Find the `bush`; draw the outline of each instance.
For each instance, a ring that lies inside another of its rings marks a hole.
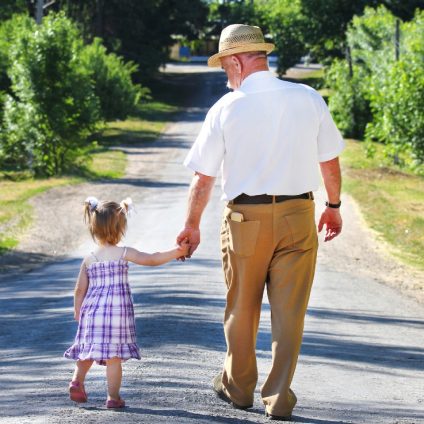
[[[28,31],[28,26],[30,22],[27,16],[23,15],[15,15],[10,19],[0,23],[0,90],[6,91],[10,90],[10,86],[11,82],[7,74],[9,68],[11,64],[10,51],[14,39],[17,34],[22,31]]]
[[[8,71],[12,84],[13,96],[7,96],[4,112],[5,139],[2,150],[3,162],[21,169],[28,167],[37,175],[50,175],[62,173],[71,164],[82,148],[86,147],[87,136],[94,130],[99,120],[99,103],[94,94],[89,75],[79,61],[79,57],[82,47],[81,37],[75,25],[62,14],[49,16],[43,20],[43,25],[37,26],[28,17],[25,32],[21,28],[15,38],[10,50],[11,66]]]
[[[0,45],[7,45],[8,52],[0,57],[0,73],[2,63],[7,67],[9,80],[8,95],[0,95],[0,119],[3,104],[3,126],[0,136],[0,164],[7,169],[22,170],[29,169],[33,174],[48,176],[65,172],[81,161],[76,159],[84,158],[91,145],[87,140],[103,121],[124,118],[133,111],[141,96],[148,91],[132,83],[131,77],[137,68],[133,63],[126,63],[114,54],[108,54],[98,38],[89,46],[84,46],[79,29],[63,14],[47,16],[39,27],[28,17],[17,17],[0,28]],[[2,31],[6,26],[9,31]]]
[[[331,89],[330,108],[337,123],[345,135],[361,138],[365,135],[366,141],[378,141],[387,145],[386,152],[398,164],[402,156],[414,159],[417,164],[424,163],[424,117],[422,113],[424,109],[424,11],[418,11],[414,20],[407,23],[400,23],[400,60],[396,62],[395,51],[395,17],[381,5],[377,10],[366,8],[363,16],[354,18],[348,30],[347,37],[352,50],[353,74],[350,78],[347,61],[335,62],[329,70],[327,80]]]
[[[419,163],[424,163],[424,71],[421,63],[417,61],[404,60],[394,64],[384,78],[378,79],[378,90],[373,90],[370,98],[373,115],[373,121],[367,127],[366,133],[367,139],[377,140],[388,145],[387,153],[397,161],[401,153],[409,153]]]
[[[133,112],[142,94],[147,94],[148,90],[146,88],[142,89],[140,85],[133,84],[132,79],[132,74],[136,73],[138,66],[131,62],[124,63],[123,59],[112,53],[108,54],[100,39],[96,38],[92,44],[85,47],[81,56],[82,63],[90,76],[94,84],[94,91],[100,103],[100,114],[104,120],[112,120],[123,119]]]
[[[362,16],[354,16],[347,30],[347,38],[352,54],[352,61],[365,69],[369,74],[377,72],[384,72],[395,60],[395,48],[394,41],[396,18],[384,6],[380,6],[376,9],[366,7]]]
[[[418,11],[413,21],[401,25],[400,61],[388,61],[373,73],[370,86],[369,95],[373,117],[373,121],[368,125],[366,133],[367,139],[379,141],[387,145],[387,153],[397,161],[401,153],[405,152],[418,163],[424,163],[424,116],[422,112],[424,108],[424,11]]]
[[[329,102],[329,108],[336,123],[343,135],[347,137],[360,138],[364,136],[366,125],[372,118],[370,111],[369,103],[366,97],[366,85],[367,77],[362,69],[358,66],[352,66],[352,75],[350,75],[349,67],[347,61],[335,60],[326,74],[326,81],[331,90]]]

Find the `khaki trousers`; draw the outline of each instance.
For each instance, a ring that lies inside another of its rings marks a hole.
[[[261,395],[268,413],[280,416],[290,415],[297,400],[290,387],[301,345],[305,315],[315,270],[318,243],[314,215],[314,200],[296,199],[279,203],[252,205],[227,205],[224,211],[221,233],[222,260],[227,292],[224,326],[227,348],[222,381],[225,393],[237,404],[243,406],[251,405],[258,377],[255,350],[263,293],[266,286],[271,312],[272,342],[272,363],[270,372],[261,389]],[[230,219],[231,212],[239,212],[243,214],[244,222],[237,222]]]

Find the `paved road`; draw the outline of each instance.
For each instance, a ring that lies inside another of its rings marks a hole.
[[[83,407],[74,405],[67,399],[67,387],[74,365],[60,356],[71,343],[76,329],[72,317],[72,292],[81,257],[91,249],[90,237],[66,260],[20,276],[1,275],[0,283],[0,423],[266,423],[258,392],[251,412],[234,410],[215,398],[211,390],[211,380],[221,367],[225,349],[222,325],[225,291],[220,268],[218,233],[222,208],[218,186],[202,223],[203,242],[194,259],[184,263],[175,262],[159,268],[131,266],[130,275],[136,308],[136,322],[142,353],[142,361],[130,361],[125,364],[122,394],[129,405],[124,411],[108,411],[102,406],[106,395],[104,369],[95,365],[86,382],[90,401]],[[327,267],[318,267],[305,327],[304,342],[292,387],[299,398],[293,421],[299,423],[327,424],[334,423],[424,423],[424,307],[371,279],[357,278],[355,273],[343,273]],[[165,148],[174,147],[175,154],[153,178],[140,175],[122,185],[123,195],[128,184],[137,184],[141,194],[137,213],[130,219],[129,230],[125,243],[150,251],[168,248],[182,224],[190,175],[180,164],[199,127],[207,107],[223,92],[225,81],[222,74],[204,73],[201,66],[187,68],[192,72],[187,78],[195,92],[193,104],[157,143]],[[269,308],[265,298],[257,345],[260,382],[264,381],[270,362],[270,337]]]

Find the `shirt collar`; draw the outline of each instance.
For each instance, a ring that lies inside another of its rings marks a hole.
[[[247,92],[262,91],[263,88],[265,88],[266,84],[271,81],[275,78],[271,71],[259,71],[251,74],[244,79],[239,89],[241,91],[247,93]]]

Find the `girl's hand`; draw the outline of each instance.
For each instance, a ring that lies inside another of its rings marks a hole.
[[[187,257],[190,247],[190,246],[189,242],[187,238],[186,238],[178,245],[177,249],[181,252],[181,256],[185,257],[186,255]]]
[[[74,318],[78,323],[79,321],[79,319],[80,311],[74,311]]]

